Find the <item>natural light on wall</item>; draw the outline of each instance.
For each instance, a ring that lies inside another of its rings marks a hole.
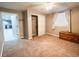
[[[60,26],[67,27],[68,25],[67,19],[66,18],[65,13],[58,13],[55,15],[53,27],[54,29],[56,26]]]

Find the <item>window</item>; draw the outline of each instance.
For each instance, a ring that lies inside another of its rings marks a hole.
[[[66,26],[64,27],[68,26],[68,23],[66,18],[65,13],[58,13],[55,15],[54,22],[53,27],[54,25],[53,29],[55,26]]]

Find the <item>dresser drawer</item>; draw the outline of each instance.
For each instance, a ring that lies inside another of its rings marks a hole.
[[[79,35],[74,34],[69,32],[59,32],[59,38],[72,41],[76,41],[79,42]]]

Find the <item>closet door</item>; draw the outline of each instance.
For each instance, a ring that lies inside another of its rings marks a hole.
[[[34,36],[38,35],[38,21],[37,16],[32,15],[32,36]]]

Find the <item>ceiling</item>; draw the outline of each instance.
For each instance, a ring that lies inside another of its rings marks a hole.
[[[74,3],[68,2],[59,3],[51,2],[0,2],[0,7],[11,9],[18,10],[19,11],[23,11],[28,9],[35,12],[40,13],[46,14],[50,13],[63,11],[67,9],[69,9],[78,5],[79,5],[79,3],[77,2],[72,2]]]

